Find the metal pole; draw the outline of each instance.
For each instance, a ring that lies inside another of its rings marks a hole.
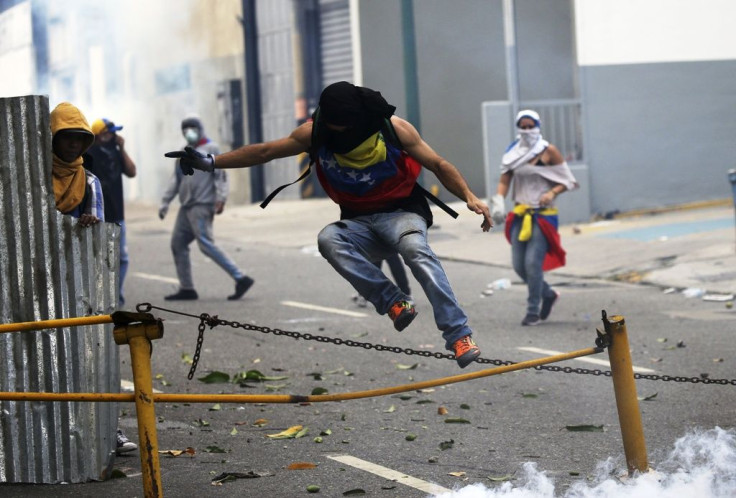
[[[512,119],[515,117],[519,109],[519,87],[518,66],[516,44],[515,17],[514,0],[503,0],[504,33],[504,37],[506,53],[506,65],[508,94],[508,99],[511,105],[512,111]]]
[[[246,98],[248,133],[248,144],[263,143],[260,73],[258,53],[258,34],[256,12],[256,0],[242,0],[244,38]],[[265,174],[263,165],[257,165],[250,168],[251,202],[256,203],[265,199]]]
[[[645,472],[649,469],[648,465],[647,454],[637,394],[626,326],[623,316],[612,316],[610,320],[604,314],[603,319],[606,331],[610,337],[611,343],[608,349],[615,395],[626,460],[629,474],[635,471]]]
[[[732,190],[732,196],[733,194],[735,213],[736,211],[736,169],[732,169],[728,171],[728,177],[731,184]]]
[[[139,437],[139,446],[144,492],[145,498],[159,498],[163,496],[158,449],[150,357],[152,345],[151,340],[161,338],[163,334],[163,326],[161,322],[151,324],[138,324],[119,327],[114,329],[113,333],[116,345],[128,344],[130,348],[132,372],[133,370],[136,409]]]

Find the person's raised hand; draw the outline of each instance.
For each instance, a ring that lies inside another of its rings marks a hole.
[[[165,153],[165,157],[179,159],[179,165],[183,174],[186,175],[192,175],[195,169],[207,172],[212,172],[214,169],[215,160],[213,154],[202,154],[191,146],[187,146],[183,151],[174,151]]]

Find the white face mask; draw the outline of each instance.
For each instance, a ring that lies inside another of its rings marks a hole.
[[[540,136],[540,127],[536,127],[532,129],[518,129],[520,143],[525,146],[530,147],[536,143]]]
[[[193,145],[198,143],[200,138],[198,129],[192,127],[188,127],[183,130],[183,134],[185,138],[188,143]]]

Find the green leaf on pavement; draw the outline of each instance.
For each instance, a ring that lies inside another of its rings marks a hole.
[[[213,371],[206,376],[198,378],[198,380],[207,384],[218,383],[225,383],[229,382],[230,378],[229,374],[223,372],[217,371]]]
[[[467,424],[471,424],[469,423],[471,422],[466,419],[462,418],[445,418],[445,423]]]
[[[326,394],[329,392],[328,389],[321,387],[316,387],[318,388],[314,388],[311,392],[312,395],[319,395]]]
[[[400,364],[396,364],[396,368],[400,370],[413,370],[417,368],[418,364],[419,363],[414,363],[416,364],[408,365]]]
[[[219,411],[221,410],[221,406],[219,403],[214,405],[209,408],[209,411]]]

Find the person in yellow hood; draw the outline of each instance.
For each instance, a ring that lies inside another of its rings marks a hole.
[[[62,102],[50,113],[50,124],[52,135],[52,181],[57,208],[60,212],[79,218],[79,224],[85,228],[104,220],[104,203],[101,186],[98,178],[84,168],[82,154],[94,143],[94,135],[85,117],[78,108],[67,102]]]

